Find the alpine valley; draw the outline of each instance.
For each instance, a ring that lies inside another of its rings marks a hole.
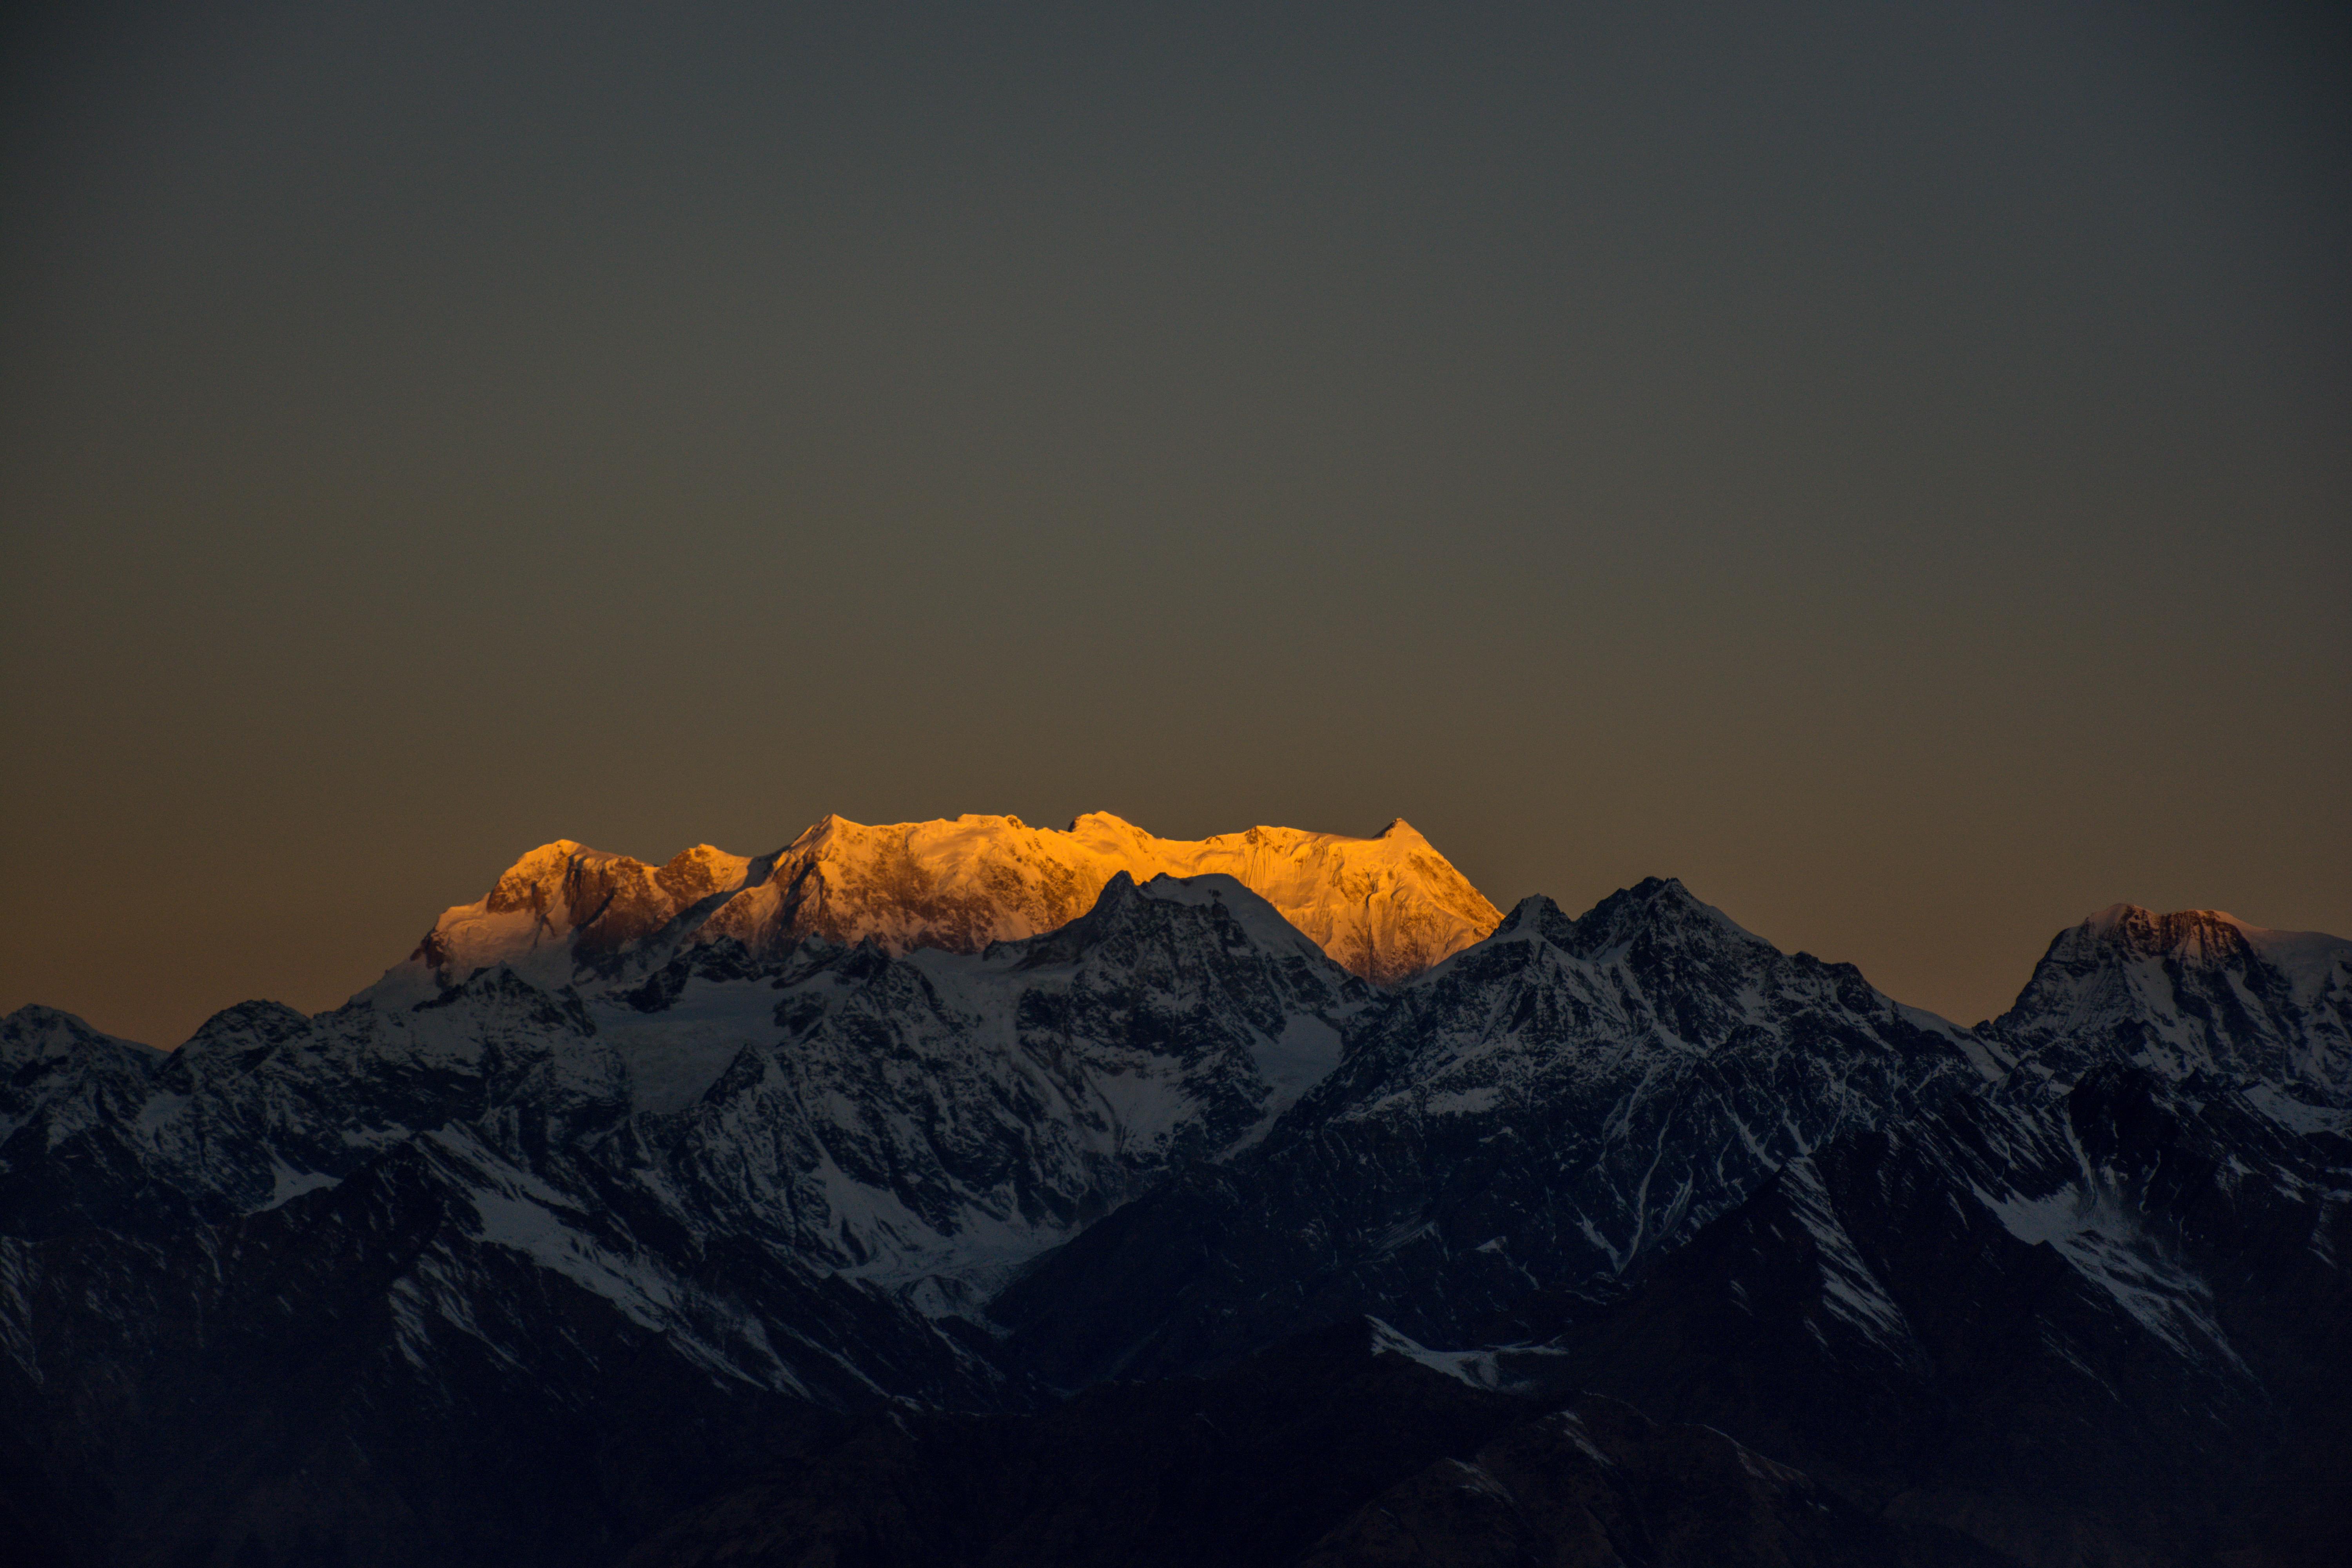
[[[1095,1564],[1909,1564],[1955,1568],[2286,1568],[2352,1559],[2352,941],[2117,905],[2057,935],[2007,1014],[1968,1028],[1883,996],[1853,966],[1780,952],[1672,880],[1646,880],[1574,917],[1540,897],[1500,912],[1406,823],[1366,839],[1267,827],[1189,843],[1094,814],[1059,832],[992,816],[873,827],[830,816],[772,855],[692,848],[660,868],[562,841],[534,849],[343,1007],[312,1016],[265,1001],[228,1008],[166,1053],[35,1006],[0,1019],[0,1554],[19,1568]]]

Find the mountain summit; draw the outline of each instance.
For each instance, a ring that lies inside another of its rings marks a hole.
[[[1984,1027],[2016,1049],[2029,1073],[2067,1088],[2101,1061],[2115,1059],[2174,1080],[2200,1071],[2288,1088],[2320,1105],[2352,1108],[2352,941],[2326,934],[2264,929],[2217,910],[2161,912],[2118,903],[2057,934],[2011,1010]]]
[[[1057,930],[1086,912],[1115,877],[1228,875],[1268,902],[1347,970],[1383,986],[1415,975],[1493,931],[1501,915],[1419,832],[1400,818],[1369,839],[1265,826],[1197,841],[1161,839],[1111,814],[1094,812],[1061,830],[1030,826],[1013,816],[980,816],[872,826],[829,815],[774,854],[752,859],[698,845],[659,867],[561,839],[523,855],[480,901],[448,910],[381,989],[388,997],[426,996],[499,963],[541,984],[566,984],[577,971],[607,972],[634,957],[657,963],[680,946],[731,937],[757,957],[779,956],[812,935],[851,945],[868,937],[894,955],[926,947],[967,953]]]

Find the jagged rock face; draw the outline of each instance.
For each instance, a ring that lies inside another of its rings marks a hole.
[[[987,1258],[1024,1258],[1171,1170],[1256,1132],[1338,1061],[1342,1027],[1374,994],[1236,882],[1215,877],[1138,886],[1121,873],[1086,916],[1058,932],[971,955],[810,942],[781,962],[762,963],[729,940],[691,947],[633,989],[590,998],[537,988],[502,966],[404,1009],[361,1002],[314,1018],[264,1002],[226,1010],[170,1056],[105,1039],[60,1013],[17,1014],[0,1040],[27,1064],[11,1077],[24,1122],[0,1149],[0,1195],[11,1233],[37,1237],[98,1224],[150,1233],[261,1211],[352,1174],[385,1149],[443,1128],[464,1127],[528,1171],[591,1164],[611,1181],[641,1184],[688,1231],[755,1237],[822,1268],[858,1268],[898,1280]]]
[[[35,1439],[52,1456],[39,1510],[59,1563],[210,1561],[399,1565],[600,1562],[732,1474],[745,1477],[828,1422],[827,1409],[872,1396],[874,1378],[932,1402],[984,1408],[1003,1387],[995,1373],[896,1301],[752,1247],[664,1246],[657,1215],[576,1181],[526,1171],[470,1131],[450,1131],[401,1142],[345,1181],[255,1215],[143,1239],[100,1230],[37,1241],[0,1240],[0,1430]]]
[[[2352,1157],[2340,1112],[2288,1126],[2251,1098],[2205,1078],[2178,1083],[2108,1062],[2057,1101],[1964,1097],[1912,1123],[1853,1132],[1786,1168],[1617,1302],[1563,1304],[1550,1377],[1630,1399],[1655,1417],[1702,1423],[1802,1468],[1912,1532],[1915,1557],[1958,1542],[2021,1564],[2332,1561],[2352,1540],[2352,1515],[2341,1508],[2352,1468],[2352,1426],[2337,1393],[2352,1376],[2352,1278],[2344,1270]],[[1548,1331],[1539,1310],[1503,1328],[1520,1341]]]
[[[149,1076],[164,1059],[163,1053],[148,1047],[102,1034],[72,1015],[35,1005],[0,1019],[0,1173],[12,1166],[7,1141],[25,1124],[41,1119],[47,1140],[70,1137],[79,1130],[106,1121],[131,1100],[143,1099]]]
[[[2117,1059],[2174,1079],[2200,1071],[2276,1086],[2320,1106],[2352,1107],[2352,941],[2323,934],[2263,930],[2211,910],[2162,914],[2120,903],[2057,935],[2013,1007],[1985,1029],[2018,1051],[2028,1074],[2063,1089],[2101,1061]]]
[[[169,1056],[103,1038],[61,1013],[20,1013],[1,1039],[28,1065],[11,1076],[24,1122],[0,1149],[0,1195],[16,1235],[44,1235],[93,1224],[153,1230],[263,1210],[350,1174],[386,1147],[452,1124],[469,1127],[530,1169],[557,1155],[615,1163],[617,1180],[658,1168],[662,1194],[691,1229],[753,1234],[825,1267],[876,1266],[979,1252],[1025,1257],[1175,1166],[1221,1151],[1265,1124],[1338,1061],[1341,1028],[1373,994],[1236,882],[1215,877],[1138,886],[1119,874],[1087,916],[1058,932],[971,955],[810,942],[781,962],[762,963],[729,941],[692,947],[634,988],[592,998],[536,988],[503,966],[404,1009],[361,1002],[314,1018],[264,1002],[225,1010]]]
[[[630,858],[592,850],[567,840],[532,851],[505,873],[481,904],[485,915],[529,917],[535,928],[563,931],[581,952],[614,951],[653,935],[686,908],[714,894],[736,890],[743,885],[751,862],[704,845],[684,851],[659,869]]]
[[[660,868],[563,839],[532,849],[507,869],[482,900],[446,910],[404,964],[394,968],[373,993],[380,999],[406,1005],[430,996],[485,969],[504,965],[541,985],[560,986],[639,950],[660,950],[688,937],[715,910],[764,879],[772,859],[754,861],[702,845],[682,852]]]
[[[1083,919],[1052,935],[994,946],[979,958],[923,950],[895,958],[869,941],[848,950],[814,940],[767,981],[730,980],[736,960],[705,950],[681,958],[635,1000],[671,1012],[722,1007],[730,994],[751,997],[763,1024],[679,1122],[667,1156],[668,1180],[706,1224],[769,1235],[805,1257],[887,1279],[1002,1273],[1175,1168],[1218,1152],[1256,1130],[1337,1062],[1342,1026],[1372,995],[1244,889],[1224,878],[1159,879],[1141,889],[1121,873]],[[709,964],[722,977],[670,992],[675,977]]]
[[[611,1441],[583,1456],[578,1429],[638,1401],[667,1419],[803,1425],[817,1412],[892,1396],[969,1409],[1021,1401],[1022,1387],[983,1352],[986,1334],[943,1315],[1149,1182],[1254,1135],[1337,1060],[1343,1026],[1375,994],[1229,878],[1136,884],[1120,874],[1085,917],[1057,932],[970,955],[812,942],[772,963],[727,940],[691,946],[632,988],[548,993],[501,966],[409,1007],[364,1000],[312,1019],[268,1003],[228,1009],[170,1057],[101,1037],[61,1014],[19,1013],[2,1033],[27,1117],[0,1151],[0,1411],[7,1430],[48,1433],[95,1458],[73,1470],[100,1534],[135,1557],[139,1530],[182,1541],[216,1526],[294,1552],[303,1517],[349,1542],[381,1531],[388,1562],[504,1561],[497,1532],[453,1544],[447,1521],[383,1494],[389,1474],[472,1496],[451,1454],[473,1454],[514,1491],[486,1508],[513,1529],[578,1486],[541,1447],[614,1478]],[[143,1467],[192,1476],[209,1443],[234,1458],[243,1492],[157,1494],[117,1509]],[[628,1511],[603,1502],[549,1538],[604,1551]],[[226,1403],[246,1413],[226,1436],[177,1423]],[[272,1324],[300,1375],[267,1364]],[[302,1442],[358,1460],[306,1468]]]
[[[1850,967],[1782,954],[1669,881],[1650,881],[1571,921],[1546,899],[1526,900],[1492,937],[1400,991],[1353,1031],[1346,1059],[1246,1155],[1135,1205],[1039,1266],[992,1308],[1050,1379],[1063,1383],[1213,1366],[1316,1321],[1376,1312],[1425,1340],[1454,1337],[1524,1292],[1623,1273],[1742,1200],[1784,1162],[1850,1128],[1903,1117],[1999,1069],[1970,1033],[1888,1001]]]
[[[78,1100],[53,1100],[0,1147],[0,1205],[9,1234],[40,1237],[97,1225],[149,1234],[268,1208],[355,1172],[387,1147],[453,1122],[479,1122],[501,1111],[505,1137],[543,1150],[615,1121],[628,1108],[622,1068],[574,997],[553,997],[498,969],[410,1011],[352,1005],[312,1018],[274,1003],[247,1003],[213,1016],[179,1050],[140,1061],[137,1080],[112,1068],[101,1114],[89,1114]]]
[[[1160,839],[1108,814],[1088,814],[1065,831],[1030,827],[1015,817],[967,816],[950,820],[872,826],[829,816],[774,855],[750,860],[699,845],[660,868],[561,840],[526,854],[481,902],[447,910],[406,964],[387,976],[383,994],[409,1001],[501,962],[545,985],[619,973],[633,952],[652,968],[680,945],[730,938],[755,957],[779,957],[812,936],[849,946],[869,937],[893,955],[927,948],[965,953],[1058,930],[1086,912],[1113,878],[1229,876],[1254,890],[1349,972],[1383,985],[1419,973],[1491,931],[1500,914],[1418,833],[1401,820],[1369,840],[1265,826],[1195,842]]]

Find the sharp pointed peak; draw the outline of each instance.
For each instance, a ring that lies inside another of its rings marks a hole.
[[[1127,868],[1115,871],[1105,882],[1090,906],[1071,923],[1024,941],[1045,944],[1066,935],[1072,947],[1083,946],[1098,939],[1101,933],[1115,922],[1132,918],[1151,900],[1143,885]],[[1165,879],[1153,877],[1152,882]]]
[[[1517,902],[1506,915],[1495,932],[1498,936],[1522,927],[1537,924],[1552,918],[1564,918],[1563,913],[1556,900],[1548,895],[1538,893],[1526,896]]]
[[[1763,942],[1717,909],[1699,899],[1676,877],[1651,877],[1606,897],[1575,921],[1580,946],[1595,950],[1630,939],[1638,931],[1710,931],[1720,937],[1759,942]]]

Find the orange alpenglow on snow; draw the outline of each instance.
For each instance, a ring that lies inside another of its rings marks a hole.
[[[574,965],[657,942],[679,945],[728,937],[760,955],[781,953],[811,935],[848,943],[870,937],[894,954],[926,946],[966,952],[1055,930],[1087,912],[1112,877],[1229,875],[1260,896],[1345,968],[1377,984],[1389,984],[1418,973],[1492,931],[1501,915],[1424,837],[1400,818],[1370,839],[1265,826],[1198,841],[1160,839],[1112,815],[1084,815],[1066,830],[1031,827],[1013,816],[981,816],[873,826],[829,815],[775,854],[752,859],[698,845],[659,867],[562,840],[533,849],[510,867],[483,900],[448,910],[387,984],[431,990],[501,962],[542,983],[568,981]]]

